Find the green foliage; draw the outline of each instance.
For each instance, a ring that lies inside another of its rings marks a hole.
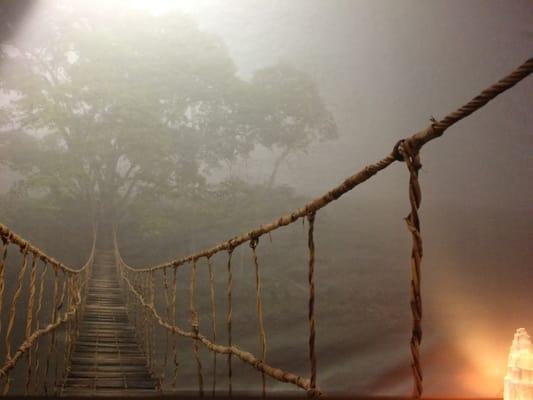
[[[49,216],[60,218],[63,210],[84,210],[88,218],[116,222],[123,219],[136,221],[138,229],[157,235],[161,232],[168,233],[177,219],[184,225],[227,215],[227,205],[253,201],[264,188],[233,182],[213,186],[206,183],[206,177],[217,167],[246,157],[258,145],[283,153],[275,163],[270,187],[280,163],[291,152],[304,149],[315,140],[333,139],[336,134],[335,124],[322,102],[314,82],[300,71],[281,65],[258,71],[251,82],[241,80],[223,42],[217,37],[199,30],[193,21],[181,15],[149,16],[128,11],[110,15],[104,11],[90,10],[82,17],[64,3],[51,8],[22,40],[0,45],[0,91],[11,100],[0,116],[0,163],[18,175],[12,190],[24,205],[50,207]],[[227,196],[229,203],[220,202],[221,196]],[[196,214],[194,221],[186,218]]]

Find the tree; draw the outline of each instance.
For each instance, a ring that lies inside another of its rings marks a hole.
[[[309,76],[287,65],[281,64],[257,71],[253,77],[252,83],[258,94],[258,111],[257,116],[260,120],[258,138],[259,142],[264,146],[278,153],[268,183],[268,187],[273,185],[280,166],[290,153],[298,151],[305,151],[314,140],[330,140],[337,137],[337,129],[332,115],[325,107],[315,84]]]
[[[299,73],[289,68],[279,69],[292,84],[285,89],[296,93],[283,94],[283,87],[271,88],[267,82],[275,78],[270,69],[257,74],[252,84],[239,79],[234,65],[222,41],[217,37],[200,31],[190,19],[176,14],[156,17],[127,12],[116,15],[102,10],[79,16],[66,2],[58,5],[45,13],[23,40],[3,44],[0,50],[0,91],[10,98],[9,115],[2,120],[1,129],[18,133],[4,137],[5,158],[1,161],[21,176],[17,188],[31,195],[55,201],[74,203],[91,211],[93,218],[117,222],[135,199],[158,202],[162,197],[174,199],[203,189],[207,173],[222,162],[246,157],[258,142],[272,149],[277,146],[293,150],[308,143],[320,135],[318,125],[324,122],[313,113],[325,113],[325,108],[317,107],[318,95],[309,78],[298,79]],[[310,107],[303,110],[291,105],[300,95]],[[296,122],[292,123],[283,117],[282,107],[290,108],[286,114]],[[274,133],[277,128],[283,129],[282,135]],[[283,97],[283,106],[275,102]]]

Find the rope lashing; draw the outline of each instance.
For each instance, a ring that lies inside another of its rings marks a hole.
[[[421,167],[420,158],[418,151],[412,147],[408,140],[403,140],[399,146],[399,152],[406,164],[410,174],[409,183],[409,197],[411,208],[409,215],[405,219],[408,229],[412,236],[411,265],[411,279],[410,302],[413,321],[412,322],[412,334],[410,344],[411,355],[412,359],[411,364],[414,382],[413,393],[413,398],[420,398],[423,391],[423,380],[422,369],[420,359],[420,346],[422,338],[422,328],[421,324],[422,316],[421,283],[421,261],[423,253],[422,239],[420,229],[420,222],[418,211],[421,201],[421,191],[418,179],[418,173]]]

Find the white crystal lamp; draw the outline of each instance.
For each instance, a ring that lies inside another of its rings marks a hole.
[[[533,347],[530,336],[524,328],[521,328],[516,331],[510,350],[508,362],[507,373],[504,379],[504,400],[533,400]]]

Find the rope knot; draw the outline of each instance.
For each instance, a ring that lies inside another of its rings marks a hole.
[[[21,253],[26,254],[28,253],[29,249],[29,242],[25,241],[24,241],[21,247],[19,248]]]
[[[254,236],[250,239],[249,246],[254,250],[255,250],[258,244],[259,240],[259,236]]]
[[[393,149],[392,154],[393,155],[395,160],[400,161],[404,161],[403,155],[401,154],[400,147],[405,141],[405,139],[400,139],[395,145]]]

